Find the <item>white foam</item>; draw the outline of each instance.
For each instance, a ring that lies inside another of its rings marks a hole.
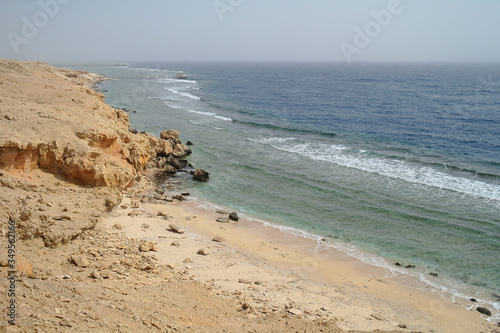
[[[231,122],[233,121],[231,118],[218,115],[216,113],[203,111],[189,110],[187,111],[193,113],[194,113],[202,115],[209,116],[222,120]]]
[[[426,166],[421,166],[404,161],[389,160],[375,157],[371,157],[364,153],[359,153],[355,154],[346,152],[347,148],[343,146],[327,144],[314,144],[310,143],[292,144],[276,144],[278,141],[261,141],[258,143],[269,144],[276,149],[283,151],[292,153],[307,157],[313,160],[330,162],[342,166],[401,180],[412,183],[420,184],[453,191],[497,201],[500,201],[500,186],[495,185],[472,179],[451,175]]]
[[[156,80],[160,83],[182,83],[197,84],[197,81],[193,80],[180,79],[166,78],[159,78]]]
[[[249,138],[248,140],[253,142],[262,144],[266,144],[281,143],[289,141],[296,140],[294,137],[287,138],[277,137],[273,137],[269,138],[265,138],[255,139]]]
[[[200,100],[200,97],[193,95],[189,93],[177,90],[178,89],[168,88],[164,88],[171,92],[175,94],[177,94],[186,97],[196,100]]]

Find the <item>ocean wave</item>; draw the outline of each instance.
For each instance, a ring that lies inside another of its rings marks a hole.
[[[182,79],[164,78],[159,78],[156,80],[160,83],[182,83],[197,84],[197,81],[193,80]]]
[[[210,116],[220,120],[232,122],[234,120],[230,118],[218,115],[216,113],[203,111],[189,110],[187,111],[193,113],[194,113],[207,116]]]
[[[347,148],[339,145],[303,143],[297,144],[278,144],[278,142],[261,142],[264,144],[268,144],[279,150],[300,155],[315,160],[333,163],[338,165],[405,181],[406,182],[419,184],[466,194],[496,201],[500,201],[500,186],[486,183],[478,180],[461,177],[445,173],[425,165],[412,164],[401,160],[392,160],[369,156],[365,153],[346,153]]]
[[[175,89],[166,87],[165,89],[175,94],[190,98],[196,100],[200,100],[200,97],[193,95],[189,93],[185,92]]]

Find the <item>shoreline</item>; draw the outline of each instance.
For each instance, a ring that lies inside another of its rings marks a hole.
[[[368,265],[338,250],[314,251],[316,241],[285,233],[277,228],[264,225],[243,217],[238,222],[222,223],[216,221],[221,215],[214,208],[200,207],[211,203],[188,198],[186,201],[162,204],[141,204],[142,215],[132,218],[126,216],[131,208],[120,208],[102,223],[103,230],[112,230],[113,223],[120,221],[125,222],[123,231],[128,237],[157,242],[159,249],[158,257],[166,264],[188,270],[196,280],[209,285],[222,294],[235,293],[247,299],[255,298],[255,280],[266,296],[264,302],[261,296],[251,309],[259,309],[258,305],[263,303],[287,310],[287,305],[279,302],[285,297],[290,301],[292,312],[307,318],[327,318],[334,321],[339,328],[346,330],[425,330],[439,332],[469,332],[487,329],[492,324],[485,320],[475,311],[471,311],[434,291],[409,287],[397,282],[397,278],[387,277],[384,269]],[[172,220],[187,232],[183,239],[189,238],[195,243],[184,250],[176,246],[174,251],[182,253],[173,264],[168,225]],[[209,254],[204,260],[213,254],[225,251],[226,258],[211,258],[210,269],[198,262],[194,247],[208,247]],[[269,287],[270,281],[284,277],[301,287],[285,285]],[[162,218],[155,217],[159,211],[167,212],[168,223]],[[243,271],[233,268],[238,260],[245,263]],[[222,237],[222,242],[215,245],[210,241],[215,237]],[[225,266],[224,277],[213,267]],[[145,223],[149,226],[146,230],[139,228]],[[184,257],[191,259],[186,263],[180,260]],[[241,275],[250,274],[242,279],[247,282],[241,283]],[[130,202],[130,198],[124,198],[125,205]],[[303,290],[299,296],[297,289]],[[264,307],[263,313],[270,311]],[[151,230],[159,233],[152,235]],[[256,280],[269,279],[265,282]],[[229,266],[234,272],[228,271]]]
[[[483,320],[491,324],[500,326],[498,311],[498,303],[491,299],[486,301],[477,296],[489,294],[495,297],[494,291],[479,287],[466,284],[418,266],[416,267],[410,263],[401,263],[368,251],[360,247],[343,242],[327,236],[323,236],[299,229],[249,216],[242,215],[243,219],[237,225],[250,235],[262,238],[272,243],[276,242],[299,251],[308,257],[313,262],[312,266],[317,272],[317,262],[330,262],[334,264],[351,265],[352,273],[370,277],[376,275],[400,287],[428,294],[432,297],[441,298],[447,302],[459,305],[466,311],[475,311],[480,307],[485,307],[493,312],[492,316],[481,315]],[[207,213],[214,220],[213,212],[219,209],[230,210],[229,207],[219,205],[207,200],[193,197],[187,209],[189,210]],[[303,265],[310,269],[311,263]],[[180,188],[175,189],[182,192]],[[318,275],[313,277],[318,279]]]

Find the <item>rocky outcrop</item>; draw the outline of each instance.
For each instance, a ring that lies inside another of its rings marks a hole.
[[[19,236],[26,239],[38,237],[43,239],[47,246],[53,247],[66,242],[77,236],[84,230],[93,228],[102,212],[110,209],[120,201],[120,192],[129,186],[148,169],[149,163],[155,159],[164,159],[156,162],[162,167],[168,165],[166,172],[172,174],[188,164],[177,160],[190,154],[191,150],[179,140],[179,131],[171,130],[163,131],[160,138],[130,129],[128,114],[105,103],[103,95],[89,88],[93,84],[103,78],[91,73],[56,68],[45,63],[14,61],[0,59],[0,153],[0,216],[4,216],[2,223],[10,218],[18,220]]]

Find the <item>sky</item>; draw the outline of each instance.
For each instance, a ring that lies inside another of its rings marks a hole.
[[[0,58],[71,63],[146,61],[269,61],[404,62],[500,62],[500,0],[186,0],[0,0]]]

